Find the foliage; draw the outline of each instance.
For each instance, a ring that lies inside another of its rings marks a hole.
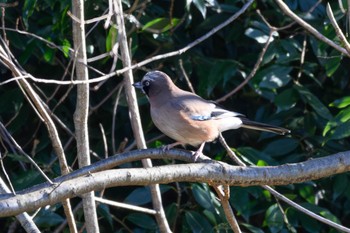
[[[350,132],[349,59],[309,34],[296,23],[275,32],[271,43],[255,76],[241,90],[221,104],[244,114],[253,120],[286,127],[292,130],[292,136],[284,137],[245,130],[224,133],[225,138],[245,162],[258,165],[274,165],[304,161],[308,159],[348,150]],[[269,29],[257,12],[258,8],[270,24],[280,28],[293,22],[281,12],[273,0],[255,1],[249,10],[232,23],[184,54],[151,63],[133,72],[138,81],[147,70],[159,69],[169,74],[178,85],[187,90],[184,74],[181,70],[182,65],[198,94],[207,99],[218,99],[236,87],[249,75],[269,35]],[[139,1],[123,0],[124,11],[132,16],[125,18],[133,61],[138,62],[152,56],[180,49],[206,33],[240,9],[244,1],[234,0]],[[31,36],[8,30],[6,35],[13,53],[24,69],[36,77],[44,79],[71,80],[72,65],[68,50],[73,45],[71,20],[67,13],[70,8],[71,1],[46,1],[24,0],[16,7],[6,8],[5,23],[7,28],[20,28],[61,46],[61,50]],[[336,232],[282,203],[287,222],[273,197],[260,187],[231,187],[231,202],[243,230],[247,232]],[[162,185],[162,196],[168,219],[175,232],[196,232],[231,231],[221,207],[215,196],[214,191],[206,184],[176,184]],[[46,129],[22,94],[15,82],[0,86],[0,119],[25,151],[32,154],[36,162],[53,178],[60,174],[58,163],[55,159]],[[117,97],[117,85],[122,82],[122,77],[112,77],[100,86],[91,83],[91,112],[89,120],[90,142],[95,161],[104,158],[104,146],[99,125],[103,126],[108,144],[108,155],[114,154],[113,145],[118,148],[125,138],[129,139],[128,145],[133,142],[133,138],[125,98],[121,97],[116,114],[116,128],[112,127],[113,107]],[[296,202],[334,221],[349,226],[350,211],[350,178],[347,173],[316,181],[277,187],[277,190]],[[152,216],[98,204],[101,232],[154,232],[158,226]],[[36,89],[56,116],[73,132],[76,87],[36,83]],[[22,189],[43,181],[30,164],[9,148],[2,146],[1,153],[10,152],[4,160],[5,167],[16,190]],[[339,41],[327,17],[324,3],[319,4],[312,13],[307,11],[318,1],[285,0],[289,7],[329,39]],[[88,33],[86,39],[89,58],[111,51],[118,37],[113,18],[108,29],[104,29],[104,21],[86,25]],[[152,207],[148,188],[118,187],[105,190],[104,196],[113,200]],[[35,218],[37,225],[48,232],[53,231],[64,219],[62,207],[58,204],[41,210]],[[146,98],[140,94],[141,113],[147,140],[161,134],[151,122]],[[76,170],[76,147],[70,141],[71,135],[63,127],[59,127],[59,133],[65,148],[69,164]],[[85,1],[85,18],[90,19],[104,14],[108,6],[108,0]],[[222,147],[217,143],[206,146],[205,154],[229,162]],[[101,72],[109,73],[114,60],[108,57],[88,64]],[[336,1],[332,1],[332,8],[341,28],[346,31],[347,17],[340,9]],[[0,65],[1,82],[11,78],[11,73]],[[166,138],[149,143],[150,147],[166,144],[172,141]],[[13,219],[0,219],[2,226],[9,227]],[[78,224],[84,222],[80,209],[76,217]],[[90,69],[91,79],[101,75]],[[123,165],[129,167],[138,166],[139,162]],[[166,161],[154,161],[159,165],[171,162]],[[123,66],[118,59],[116,70]],[[117,136],[114,142],[111,138],[113,132]],[[80,201],[73,199],[73,206]],[[306,54],[302,63],[303,50]],[[139,21],[140,27],[132,19]]]

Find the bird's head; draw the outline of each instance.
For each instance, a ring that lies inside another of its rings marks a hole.
[[[149,98],[154,97],[160,94],[161,93],[165,93],[169,92],[172,87],[175,86],[172,81],[168,75],[160,71],[152,71],[147,73],[146,74],[142,79],[140,82],[137,82],[133,84],[134,87],[143,90],[141,91],[149,97]]]

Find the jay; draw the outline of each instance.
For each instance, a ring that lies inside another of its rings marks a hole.
[[[206,100],[197,95],[179,88],[174,84],[168,75],[160,71],[151,71],[146,74],[141,81],[133,84],[134,87],[141,89],[143,93],[147,96],[150,103],[151,118],[157,128],[164,134],[178,142],[166,147],[168,149],[177,144],[188,144],[199,148],[194,155],[195,161],[202,153],[205,143],[214,141],[218,137],[221,132],[228,130],[236,129],[241,127],[246,128],[274,133],[283,135],[291,132],[288,129],[252,121],[248,119],[242,114],[223,109],[211,101]]]

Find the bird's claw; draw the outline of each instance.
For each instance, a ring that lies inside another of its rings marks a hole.
[[[198,151],[197,149],[197,151],[193,153],[193,158],[195,163],[198,158],[199,157],[204,154],[201,152],[203,151]]]

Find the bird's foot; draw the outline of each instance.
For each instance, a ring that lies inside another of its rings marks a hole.
[[[199,157],[204,154],[201,152],[203,151],[196,150],[198,151],[193,152],[193,158],[195,163],[198,158]]]
[[[202,153],[205,143],[207,142],[203,142],[200,146],[196,152],[195,151],[193,155],[194,157],[194,162],[196,162],[197,158],[202,155],[203,155],[203,151]]]
[[[161,148],[164,153],[168,150],[169,150],[178,145],[183,145],[179,142],[174,142],[176,143],[172,143],[167,145],[162,146]]]

